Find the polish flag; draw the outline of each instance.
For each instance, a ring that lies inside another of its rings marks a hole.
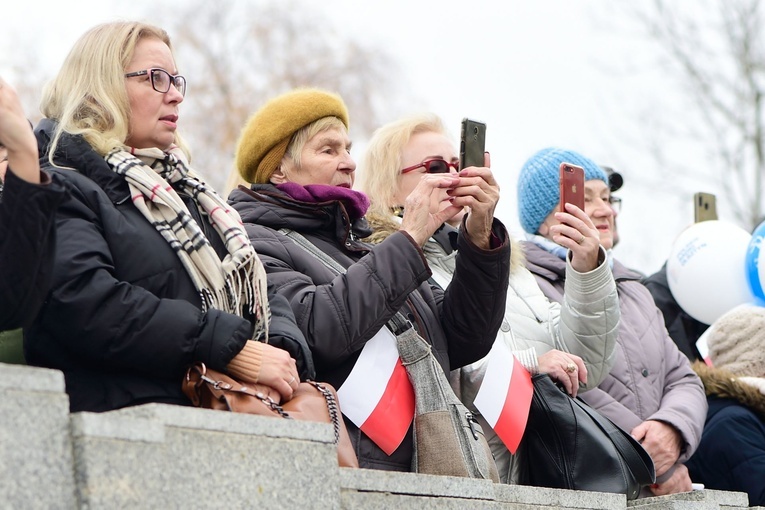
[[[383,327],[375,336],[366,343],[350,374],[337,392],[342,412],[388,455],[392,454],[402,442],[413,420],[415,409],[414,391],[405,369],[399,357],[395,336],[387,327]]]
[[[486,371],[480,388],[474,401],[475,406],[493,429],[511,453],[515,454],[525,431],[533,392],[533,388],[530,374],[515,357],[507,345],[501,340],[495,342],[489,354]]]

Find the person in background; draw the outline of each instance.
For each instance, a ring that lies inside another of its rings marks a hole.
[[[611,193],[618,191],[622,187],[624,182],[622,175],[611,167],[601,165],[601,167],[606,173]],[[622,200],[618,197],[611,195],[611,204],[614,211],[613,245],[611,249],[615,248],[619,241],[619,237],[616,218],[621,210]]]
[[[656,307],[650,294],[640,281],[640,276],[613,259],[612,269],[618,290],[621,316],[615,366],[598,387],[583,394],[582,399],[635,437],[651,455],[656,469],[657,483],[643,494],[661,495],[691,490],[691,481],[684,463],[694,452],[700,441],[707,407],[703,386],[686,358],[678,349],[666,332],[660,310]],[[547,297],[560,302],[563,298],[567,251],[557,242],[554,227],[560,223],[556,213],[560,206],[559,182],[559,166],[563,161],[583,167],[585,171],[585,211],[599,231],[600,244],[608,251],[613,245],[614,214],[607,174],[591,160],[575,152],[558,148],[546,148],[537,152],[526,161],[520,172],[517,191],[520,223],[529,236],[524,245],[528,266]]]
[[[716,321],[705,335],[713,368],[699,361],[692,365],[703,381],[709,406],[704,431],[698,449],[686,464],[693,480],[702,483],[707,489],[747,492],[750,506],[765,506],[765,307],[743,305],[728,312]]]
[[[152,25],[127,21],[97,25],[80,37],[44,93],[41,106],[45,117],[35,129],[45,169],[67,183],[72,192],[55,213],[57,241],[52,286],[41,312],[25,332],[25,354],[29,364],[63,370],[71,411],[101,412],[150,402],[191,405],[180,386],[187,367],[196,361],[248,382],[261,382],[274,388],[284,400],[290,398],[300,376],[313,376],[309,359],[295,360],[289,351],[274,346],[305,344],[288,305],[276,295],[270,303],[265,273],[237,215],[189,166],[186,150],[177,132],[187,82],[177,69],[167,32]]]
[[[341,389],[368,342],[400,311],[432,347],[432,351],[445,373],[486,356],[502,321],[509,270],[510,247],[506,228],[492,216],[500,193],[489,167],[470,167],[457,174],[432,174],[421,180],[406,199],[401,228],[375,247],[360,241],[372,233],[364,217],[370,202],[368,196],[352,189],[357,165],[350,154],[349,114],[341,97],[321,89],[296,89],[270,100],[255,113],[243,128],[236,154],[237,169],[252,188],[239,187],[230,194],[229,201],[241,215],[254,246],[263,259],[271,283],[290,302],[313,353],[319,378]],[[432,274],[422,248],[442,223],[462,212],[466,206],[471,210],[462,220],[455,276],[446,291],[428,281]],[[361,467],[410,472],[413,452],[412,425],[390,455],[346,417],[347,424]],[[339,275],[281,230],[297,232],[313,246],[347,270]],[[437,212],[429,208],[434,195],[444,204]]]
[[[666,328],[669,335],[682,353],[692,362],[704,360],[697,346],[697,342],[710,325],[701,322],[691,316],[681,308],[671,293],[667,277],[666,261],[657,272],[645,278],[642,282],[651,294],[657,307],[661,310]]]
[[[703,359],[696,345],[698,339],[709,326],[700,322],[683,311],[674,299],[668,286],[665,263],[656,273],[643,278],[642,282],[647,287],[654,299],[656,305],[662,312],[664,322],[670,336],[680,350],[691,362],[698,361]],[[622,175],[609,166],[600,166],[607,174],[611,193],[620,189],[624,183]],[[619,237],[616,218],[621,208],[621,199],[611,195],[614,213],[613,246],[617,245]]]
[[[14,329],[28,324],[36,315],[48,291],[53,265],[53,252],[55,243],[54,212],[65,195],[65,187],[40,170],[36,142],[14,88],[0,77],[0,180],[2,184],[2,193],[0,197],[0,331]],[[19,333],[12,338],[3,338],[0,356],[4,362],[24,362],[18,344]]]
[[[556,227],[568,240],[573,253],[567,265],[566,300],[563,305],[549,300],[543,295],[532,274],[525,267],[519,242],[511,240],[510,275],[504,317],[496,340],[506,343],[530,373],[548,373],[573,395],[598,385],[611,369],[619,321],[619,307],[615,284],[606,260],[606,253],[599,244],[597,230],[582,210],[560,214],[566,229]],[[419,114],[392,122],[378,129],[369,142],[362,166],[359,187],[371,200],[367,218],[375,232],[368,239],[377,245],[400,230],[407,196],[429,175],[456,175],[459,163],[455,146],[440,118],[433,114]],[[520,464],[474,406],[474,400],[483,380],[488,360],[484,359],[452,372],[451,379],[457,395],[477,415],[491,447],[503,483],[517,483]],[[458,230],[444,223],[426,242],[423,249],[435,281],[443,288],[447,288],[455,273]],[[429,209],[434,213],[448,205],[441,194],[433,194]],[[581,235],[590,238],[587,243],[572,242]]]

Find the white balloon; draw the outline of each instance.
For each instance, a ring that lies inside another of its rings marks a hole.
[[[751,237],[747,231],[735,225],[721,221],[703,221],[690,226],[679,235],[673,245],[667,264],[667,278],[672,295],[683,310],[694,318],[706,324],[711,324],[726,312],[738,305],[754,300],[747,280],[746,263],[746,255]]]

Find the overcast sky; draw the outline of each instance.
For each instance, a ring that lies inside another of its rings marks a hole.
[[[682,97],[682,91],[666,72],[655,67],[661,50],[639,33],[623,10],[624,2],[554,0],[460,1],[389,0],[374,2],[351,0],[304,1],[307,8],[319,10],[345,31],[357,38],[384,47],[398,62],[407,81],[410,106],[391,115],[430,110],[442,116],[456,136],[461,118],[467,116],[487,122],[487,149],[492,153],[492,166],[501,186],[501,199],[497,214],[514,232],[519,234],[515,190],[518,171],[527,157],[543,147],[554,145],[579,151],[599,163],[613,166],[624,174],[623,209],[618,219],[622,241],[614,253],[624,263],[649,274],[657,269],[668,256],[674,237],[693,220],[691,198],[694,191],[717,191],[705,182],[671,183],[673,169],[655,169],[643,146],[652,113],[660,112],[673,97]],[[14,27],[18,32],[4,30],[0,38],[3,52],[14,51],[14,44],[33,45],[35,54],[55,71],[78,36],[97,22],[145,16],[145,0],[126,2],[82,0],[75,2],[5,2],[2,15],[5,27]],[[362,160],[363,140],[355,140],[354,158]],[[0,75],[4,73],[7,61],[0,56]],[[721,216],[725,220],[725,204],[720,204]],[[216,0],[224,9],[226,0]],[[658,174],[663,180],[656,186]]]

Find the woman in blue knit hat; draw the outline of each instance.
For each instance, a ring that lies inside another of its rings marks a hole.
[[[683,463],[692,455],[699,443],[706,415],[707,407],[703,386],[685,357],[667,334],[661,314],[648,291],[640,282],[640,275],[629,270],[615,260],[610,260],[619,295],[621,316],[615,366],[598,387],[582,395],[583,400],[633,435],[651,455],[655,465],[658,482],[642,495],[661,495],[691,490],[691,480]],[[562,301],[566,273],[565,267],[572,240],[560,234],[560,219],[559,167],[564,162],[581,166],[585,172],[585,212],[592,220],[599,233],[601,245],[608,251],[613,247],[614,216],[607,174],[590,159],[575,152],[556,148],[546,148],[527,159],[520,173],[517,190],[521,225],[529,235],[524,245],[528,268],[534,273],[541,288],[550,299]],[[584,238],[572,242],[587,242]]]

